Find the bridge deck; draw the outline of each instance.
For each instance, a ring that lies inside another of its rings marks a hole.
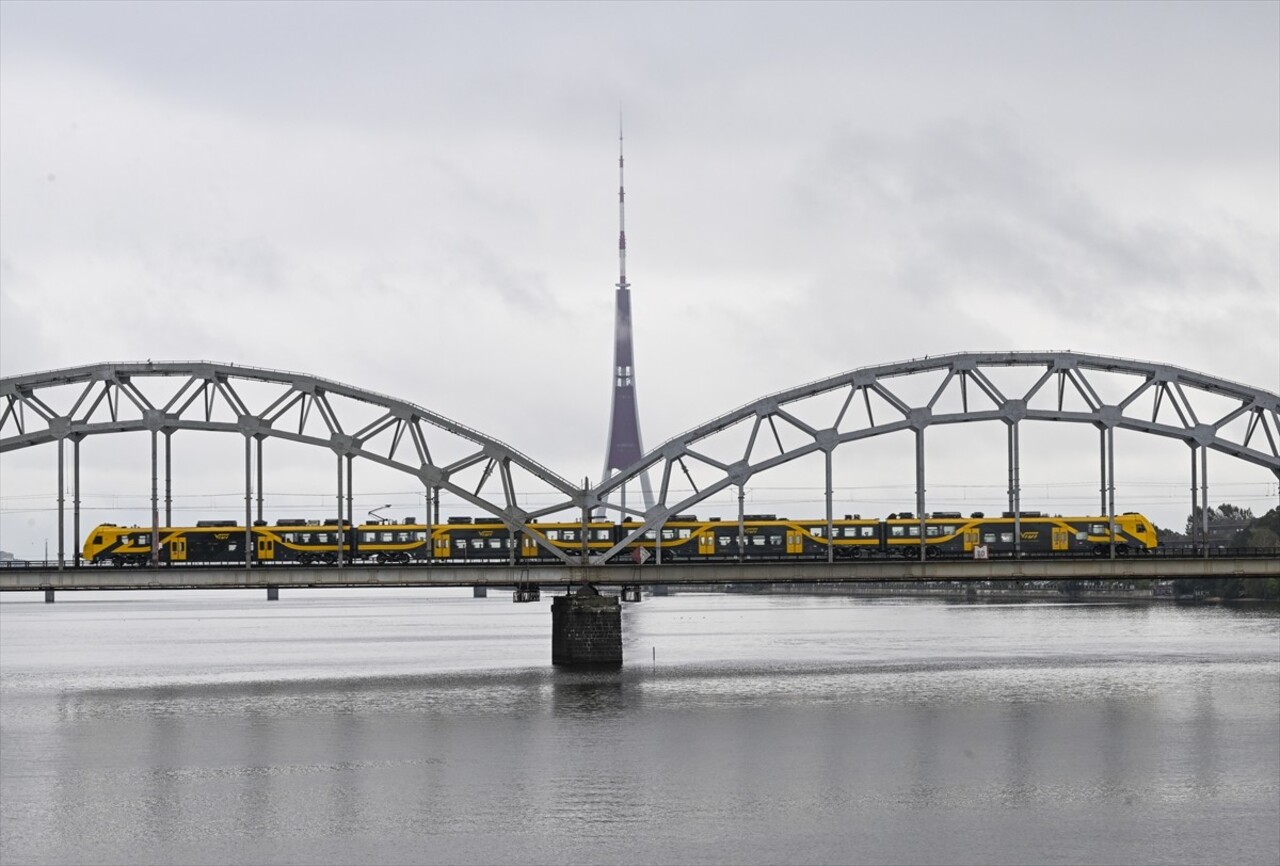
[[[1046,560],[865,561],[828,564],[811,562],[705,563],[636,566],[624,565],[590,566],[539,565],[531,567],[492,565],[300,566],[119,568],[87,567],[58,569],[45,566],[0,568],[0,591],[52,589],[73,590],[305,587],[336,587],[511,586],[520,582],[549,586],[566,586],[588,582],[604,586],[661,584],[684,585],[735,583],[810,583],[904,581],[1112,580],[1193,577],[1280,577],[1280,559],[1269,557],[1240,558],[1216,557],[1208,559],[1151,558]]]

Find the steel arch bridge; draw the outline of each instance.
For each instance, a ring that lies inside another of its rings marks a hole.
[[[351,467],[356,457],[406,473],[435,493],[437,522],[441,489],[501,520],[512,534],[524,532],[566,563],[572,558],[527,529],[528,520],[572,510],[585,522],[592,511],[603,508],[640,521],[635,530],[594,561],[605,562],[635,538],[724,489],[743,486],[754,475],[818,452],[826,458],[826,521],[832,521],[832,453],[841,445],[896,432],[911,432],[916,440],[917,515],[925,521],[924,436],[930,426],[981,421],[1003,422],[1007,430],[1010,512],[1020,514],[1020,425],[1024,420],[1088,424],[1100,430],[1100,476],[1110,499],[1103,509],[1114,516],[1114,430],[1123,429],[1179,440],[1190,446],[1193,490],[1198,456],[1201,491],[1208,504],[1207,453],[1212,450],[1270,469],[1280,480],[1280,395],[1161,363],[1066,352],[955,353],[861,368],[764,397],[670,439],[621,472],[590,488],[575,485],[508,445],[433,412],[398,399],[308,375],[209,362],[106,363],[0,379],[0,453],[50,442],[59,445],[59,532],[63,523],[63,447],[69,440],[75,450],[77,539],[79,444],[87,435],[143,430],[151,433],[153,524],[158,526],[158,436],[168,437],[177,430],[204,430],[242,435],[245,442],[246,526],[250,523],[253,445],[257,443],[258,517],[262,515],[262,440],[278,438],[331,450],[336,456],[339,511],[346,468],[347,520],[351,518]],[[608,495],[649,470],[662,473],[656,504],[646,512],[606,503]],[[728,461],[708,454],[705,445],[719,434],[743,424],[749,429],[739,457]],[[802,419],[805,402],[834,395],[840,408],[818,424]],[[545,508],[529,511],[518,506],[530,482],[559,497]],[[1027,367],[1029,385],[999,387],[994,369]],[[443,438],[466,455],[447,463],[433,457],[433,445]],[[244,392],[251,381],[276,390],[259,409]],[[692,483],[694,493],[676,500],[671,482],[677,469]],[[700,488],[693,484],[690,462],[714,479]],[[481,492],[496,469],[501,491],[496,497]],[[910,382],[927,384],[924,397],[906,397]],[[480,482],[473,490],[461,477],[479,468]],[[360,405],[366,417],[356,422],[343,405]],[[1205,410],[1201,400],[1210,395],[1220,408]],[[70,408],[54,408],[56,391]]]

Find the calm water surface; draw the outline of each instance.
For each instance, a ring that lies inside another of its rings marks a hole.
[[[469,591],[285,591],[271,604],[258,592],[111,594],[7,595],[0,600],[0,863],[1280,863],[1280,618],[1274,613],[1185,607],[1070,604],[953,604],[937,601],[678,594],[624,607],[625,667],[615,674],[567,673],[550,668],[550,602],[513,606],[507,594],[472,600]]]

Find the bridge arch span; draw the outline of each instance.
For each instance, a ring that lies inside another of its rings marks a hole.
[[[519,532],[527,520],[569,507],[583,498],[583,490],[509,445],[443,416],[406,401],[310,375],[205,361],[189,362],[104,363],[0,379],[0,453],[47,443],[78,443],[88,435],[146,430],[152,434],[153,512],[155,508],[157,436],[166,436],[178,430],[200,430],[243,435],[246,448],[246,487],[250,486],[251,443],[258,442],[259,500],[261,504],[261,442],[272,437],[330,450],[337,456],[340,513],[342,465],[360,458],[416,477],[427,490],[443,490],[501,519],[513,532]],[[513,467],[549,487],[566,501],[539,512],[526,512],[518,504],[523,493]],[[275,399],[257,408],[245,393],[249,382],[275,386]],[[443,436],[462,457],[444,464],[433,455],[433,444]],[[363,405],[373,420],[344,418],[343,403],[335,397]],[[480,485],[473,489],[460,483],[461,474],[474,475],[476,466],[482,467]],[[491,476],[500,480],[501,494],[496,499],[481,492]],[[70,400],[70,407],[54,408],[54,390]],[[346,519],[351,520],[349,497]]]
[[[740,486],[756,474],[817,452],[825,455],[827,470],[826,517],[831,520],[831,453],[841,445],[896,432],[912,432],[916,437],[917,513],[924,521],[923,444],[925,430],[932,426],[981,421],[1003,422],[1009,435],[1011,511],[1018,513],[1018,425],[1027,420],[1088,424],[1098,428],[1105,462],[1112,453],[1111,439],[1116,428],[1180,440],[1199,453],[1207,497],[1207,452],[1213,450],[1271,470],[1280,480],[1280,398],[1274,393],[1166,364],[1070,352],[975,352],[943,355],[860,368],[763,397],[663,442],[626,470],[600,484],[594,492],[598,500],[646,471],[661,473],[656,506],[643,515],[643,524],[617,545],[605,558],[641,534],[727,488]],[[739,424],[751,424],[745,449],[733,459],[713,458],[698,445]],[[805,421],[791,408],[810,398],[842,393],[841,407],[826,426]],[[691,462],[712,473],[713,481],[676,501],[670,496],[676,471],[693,480],[688,467]],[[991,369],[1023,366],[1034,372],[1030,385],[1016,390],[996,385]],[[927,375],[939,380],[924,399],[905,398],[896,384],[905,379]],[[848,410],[856,403],[864,403],[869,423],[846,425]],[[1113,374],[1120,374],[1127,382],[1119,396],[1103,399],[1103,392],[1114,393]],[[1197,411],[1198,395],[1211,395],[1218,409]],[[785,447],[778,426],[786,427],[801,444]],[[1110,468],[1111,510],[1114,514],[1114,465]],[[758,448],[761,439],[776,443],[776,450]],[[1108,377],[1109,388],[1101,387],[1101,377]],[[873,402],[882,415],[875,420]]]

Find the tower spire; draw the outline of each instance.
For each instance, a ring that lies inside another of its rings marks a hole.
[[[638,406],[635,383],[631,315],[630,286],[626,274],[625,193],[622,117],[619,113],[619,195],[619,278],[616,285],[614,375],[610,429],[603,475],[604,480],[635,463],[643,454],[638,415]],[[653,507],[653,496],[647,472],[639,477],[645,511]],[[623,520],[627,517],[626,484],[618,489]]]
[[[622,117],[620,112],[619,121],[619,157],[618,161],[619,171],[619,280],[616,288],[623,289],[629,289],[629,284],[626,278],[626,246],[625,223],[625,198],[623,134]]]

